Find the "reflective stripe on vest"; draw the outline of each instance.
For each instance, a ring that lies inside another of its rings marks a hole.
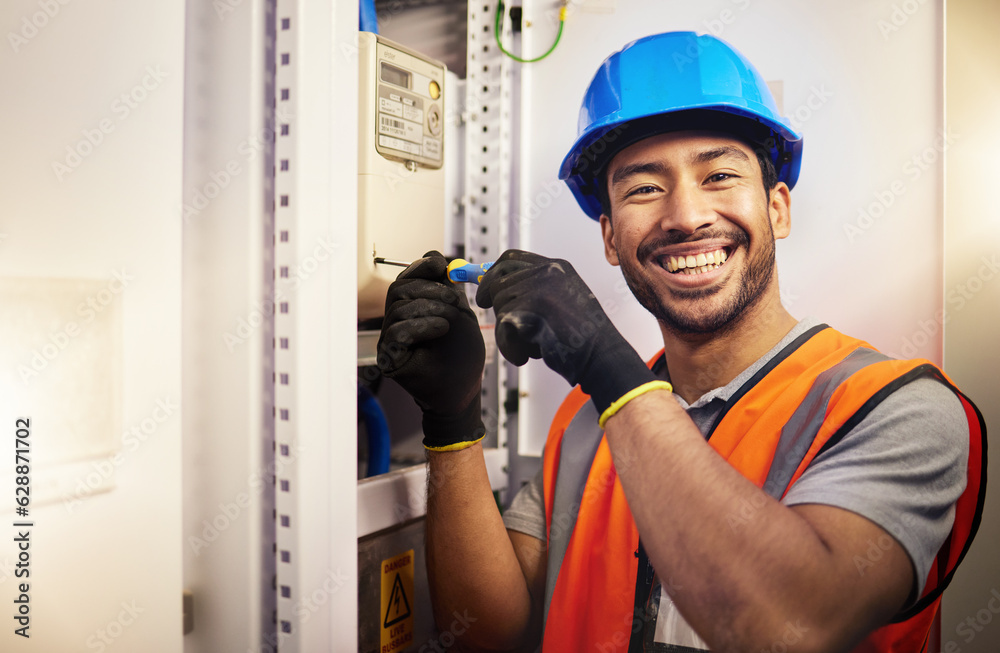
[[[709,435],[709,444],[737,470],[776,499],[780,499],[819,453],[836,443],[891,392],[919,377],[935,378],[957,393],[971,427],[968,484],[956,507],[954,527],[930,573],[920,602],[898,618],[908,620],[876,630],[856,651],[920,651],[938,606],[939,596],[967,550],[978,526],[985,489],[985,428],[977,409],[938,368],[926,361],[896,361],[888,358],[864,343],[822,325],[802,335],[775,356],[727,401]],[[544,493],[549,547],[543,649],[549,651],[627,651],[631,640],[639,640],[645,620],[645,595],[637,601],[636,588],[647,593],[652,579],[640,567],[638,534],[590,399],[576,388],[568,395],[553,421],[544,455]]]
[[[587,476],[603,436],[603,431],[598,425],[599,416],[592,402],[587,400],[573,418],[567,430],[573,433],[573,446],[563,451],[558,460],[558,476],[560,483],[554,488],[553,507],[546,513],[557,517],[549,521],[548,537],[549,549],[546,579],[546,594],[543,614],[547,615],[559,570],[580,508]]]

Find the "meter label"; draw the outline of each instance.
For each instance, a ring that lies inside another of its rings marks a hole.
[[[423,141],[424,156],[434,159],[441,159],[441,145],[440,140],[428,137],[425,137]]]
[[[379,111],[397,117],[404,117],[403,106],[401,102],[382,97],[379,97]]]
[[[379,133],[417,143],[421,143],[423,137],[421,127],[419,124],[385,115],[380,115]]]
[[[402,105],[402,116],[407,120],[420,124],[423,122],[423,109],[411,107],[410,106]]]
[[[417,156],[421,156],[421,147],[418,145],[394,138],[383,135],[379,135],[379,145],[385,148],[389,148]]]

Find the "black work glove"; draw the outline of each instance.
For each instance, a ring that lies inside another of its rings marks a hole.
[[[496,314],[495,335],[498,347],[507,360],[520,367],[530,358],[539,358],[573,385],[579,384],[584,392],[590,395],[600,415],[628,392],[655,379],[654,375],[613,325],[590,290],[568,262],[518,250],[507,250],[483,277],[476,298],[477,304],[484,308],[494,307]]]
[[[447,260],[439,253],[433,250],[406,268],[388,288],[384,322],[377,348],[377,364],[384,375],[395,380],[412,395],[423,412],[424,447],[437,451],[464,449],[481,439],[486,434],[481,415],[481,383],[485,359],[485,347],[477,319],[470,307],[462,287],[448,281],[446,277]]]

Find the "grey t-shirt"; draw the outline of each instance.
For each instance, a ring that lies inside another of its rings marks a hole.
[[[914,565],[919,597],[935,556],[951,529],[954,519],[954,506],[965,487],[969,429],[960,401],[947,387],[932,379],[918,379],[896,390],[869,413],[855,428],[813,461],[781,501],[788,506],[807,503],[831,505],[860,514],[883,528],[899,541]],[[688,406],[678,395],[674,396],[705,435],[728,399],[763,366],[793,340],[820,323],[815,319],[803,319],[770,351],[725,386],[709,392]],[[545,540],[546,534],[541,472],[520,490],[504,514],[505,527]]]

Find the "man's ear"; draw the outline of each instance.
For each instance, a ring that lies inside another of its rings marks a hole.
[[[769,205],[769,216],[775,239],[781,239],[787,237],[790,232],[790,192],[788,186],[783,182],[778,182],[775,187],[771,190]]]
[[[615,266],[619,265],[619,261],[617,251],[614,242],[614,231],[611,218],[603,213],[600,217],[600,223],[604,245],[605,255],[606,259],[610,264]]]

